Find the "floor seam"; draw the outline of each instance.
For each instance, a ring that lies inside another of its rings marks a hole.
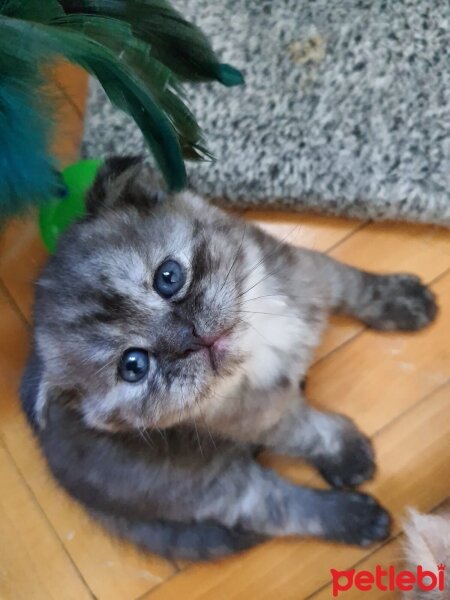
[[[23,324],[25,324],[28,331],[30,330],[30,323],[25,316],[21,310],[19,306],[10,292],[6,284],[2,278],[0,278],[0,290],[3,292],[11,307]]]
[[[72,95],[67,91],[62,83],[55,79],[54,82],[55,86],[57,87],[59,91],[64,97],[65,101],[67,101],[74,110],[82,123],[84,119],[84,112],[80,110],[76,103],[73,99]]]
[[[363,230],[373,222],[371,221],[363,221],[351,231],[344,235],[341,239],[334,243],[328,248],[323,252],[327,255],[341,245],[347,241],[356,234]]]

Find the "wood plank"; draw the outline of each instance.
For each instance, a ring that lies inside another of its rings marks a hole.
[[[373,223],[356,234],[334,249],[330,254],[336,259],[351,263],[353,266],[371,271],[390,273],[402,271],[415,273],[429,281],[447,269],[450,261],[450,233],[448,229],[427,225],[417,225],[401,223]]]
[[[330,255],[340,261],[365,270],[382,273],[405,272],[415,273],[428,283],[446,271],[450,265],[450,234],[448,229],[425,225],[382,223],[372,223],[346,239],[331,250]],[[330,322],[330,327],[326,332],[323,340],[316,353],[316,359],[322,358],[341,345],[358,335],[365,327],[353,319],[335,315]]]
[[[309,540],[276,540],[239,556],[208,565],[193,565],[146,596],[146,600],[174,600],[180,597],[187,597],[191,600],[231,600],[253,598],[261,600],[306,598],[329,581],[329,568],[343,569],[365,558],[370,550],[341,546]],[[447,497],[449,467],[448,442],[450,418],[450,385],[446,385],[430,397],[419,403],[376,435],[375,442],[379,468],[376,479],[365,487],[385,504],[394,517],[393,534],[399,533],[399,520],[403,515],[405,506],[412,505],[423,511],[429,510]]]
[[[59,540],[40,510],[3,446],[0,443],[0,478],[2,490],[0,496],[0,597],[4,600],[60,600],[62,591],[65,599],[82,600],[92,598],[76,569],[64,550]]]
[[[248,210],[243,213],[243,218],[248,219],[272,235],[290,244],[320,251],[326,251],[365,225],[362,221],[307,214],[291,213],[275,211]]]
[[[365,330],[365,326],[361,323],[350,317],[343,315],[332,315],[329,320],[328,326],[324,333],[323,337],[320,344],[315,351],[314,362],[321,360],[344,344],[357,337],[361,332]]]
[[[51,150],[57,158],[60,166],[64,168],[78,159],[82,136],[82,124],[78,113],[72,104],[68,101],[66,96],[58,89],[54,93],[53,106],[54,104],[54,113],[53,117],[56,124],[54,141],[51,147]]]
[[[51,110],[50,116],[53,126],[53,142],[51,146],[51,152],[56,156],[61,167],[67,166],[78,158],[83,129],[83,115],[87,89],[87,76],[83,71],[67,62],[61,61],[46,69],[46,82],[45,91]]]
[[[85,108],[88,84],[88,75],[84,70],[77,66],[66,61],[61,61],[53,67],[51,74],[55,82],[64,93],[67,99],[74,107],[81,121],[83,118]]]
[[[386,571],[390,566],[394,566],[398,570],[402,568],[402,536],[398,536],[376,551],[365,560],[357,564],[357,570],[367,570],[371,572],[375,572],[376,566],[379,565]],[[375,589],[364,591],[363,598],[370,600],[398,600],[399,596],[399,591],[383,591]],[[307,600],[329,600],[333,597],[331,583],[316,594],[309,596]],[[342,600],[360,600],[362,592],[355,587],[339,594]]]
[[[28,335],[26,326],[2,296],[0,291],[1,304],[0,319],[0,362],[2,366],[0,373],[0,433],[19,470],[54,528],[68,553],[97,598],[125,600],[136,598],[160,583],[176,570],[171,563],[158,557],[141,553],[129,544],[122,543],[106,534],[100,527],[89,519],[85,512],[61,490],[56,486],[41,456],[36,443],[19,407],[17,390],[28,346]],[[48,561],[46,578],[52,578],[52,561]]]
[[[45,264],[48,255],[40,238],[35,215],[24,219],[14,219],[7,224],[0,237],[0,277],[11,296],[27,320],[31,322],[31,317],[33,301],[33,284]]]

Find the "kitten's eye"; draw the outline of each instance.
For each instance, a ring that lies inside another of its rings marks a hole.
[[[144,378],[149,369],[149,357],[147,351],[140,349],[132,348],[125,351],[121,358],[118,369],[120,377],[125,381],[131,383],[137,382]]]
[[[181,265],[176,261],[169,259],[161,264],[156,271],[154,279],[154,288],[158,294],[165,298],[169,298],[176,294],[183,286],[185,282],[185,274]]]

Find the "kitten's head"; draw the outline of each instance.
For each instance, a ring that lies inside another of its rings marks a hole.
[[[239,318],[239,307],[246,278],[243,273],[246,259],[242,241],[245,233],[244,226],[188,193],[172,197],[160,190],[147,167],[129,158],[107,161],[87,198],[87,217],[75,224],[61,237],[58,247],[37,284],[35,314],[36,346],[45,368],[38,402],[41,410],[52,396],[52,390],[67,391],[74,397],[85,420],[90,426],[113,430],[168,425],[185,420],[217,381],[233,374],[243,356],[239,342],[244,327]]]

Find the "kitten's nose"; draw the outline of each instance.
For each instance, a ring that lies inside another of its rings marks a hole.
[[[201,339],[196,334],[194,326],[190,324],[183,324],[178,328],[177,333],[177,337],[176,342],[177,352],[181,355],[194,351],[201,349],[204,345]]]
[[[221,337],[220,334],[200,336],[197,333],[194,326],[190,325],[184,325],[178,329],[177,350],[182,355],[190,352],[197,351],[203,348],[207,348],[212,347],[215,342]]]
[[[214,345],[216,341],[220,338],[222,334],[210,334],[212,335],[199,336],[198,339],[199,339],[201,344],[206,347],[210,347]]]

